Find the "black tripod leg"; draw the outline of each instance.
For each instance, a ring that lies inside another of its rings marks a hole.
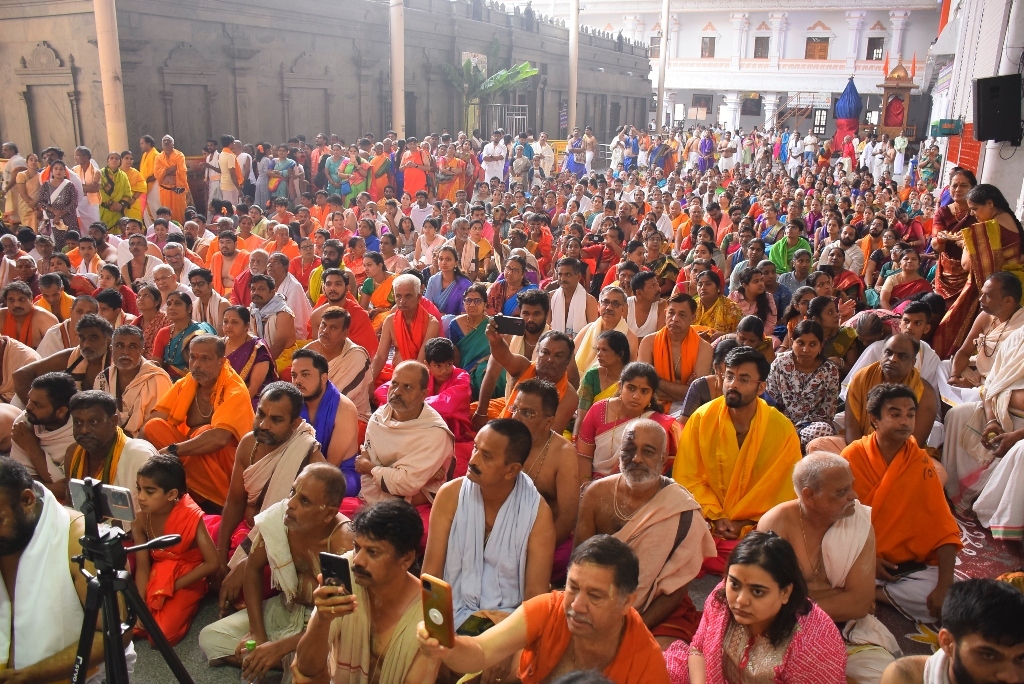
[[[193,680],[162,632],[138,591],[136,586],[129,573],[122,571],[123,586],[122,592],[130,608],[138,618],[144,628],[157,647],[165,661],[180,684],[194,684]]]
[[[87,592],[84,610],[84,616],[77,654],[73,668],[72,684],[84,684],[88,677],[89,664],[99,611],[102,601],[99,582],[94,578],[90,578],[87,582]]]
[[[105,646],[106,679],[109,684],[128,684],[129,681],[123,637],[121,616],[117,595],[112,578],[105,578],[110,585],[103,587],[104,640]],[[104,578],[101,575],[101,583]]]

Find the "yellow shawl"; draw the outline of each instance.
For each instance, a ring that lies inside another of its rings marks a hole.
[[[113,483],[113,478],[116,474],[119,461],[128,438],[122,429],[118,427],[113,445],[101,468],[92,476],[108,484]],[[68,479],[82,479],[88,476],[85,472],[86,452],[84,448],[77,445],[72,455],[70,467],[67,471]]]

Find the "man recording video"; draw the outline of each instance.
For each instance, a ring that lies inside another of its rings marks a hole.
[[[0,586],[0,660],[7,660],[2,679],[5,683],[40,683],[66,681],[72,671],[82,627],[87,586],[85,578],[71,558],[83,552],[79,540],[85,533],[84,515],[62,507],[50,491],[32,480],[25,466],[7,457],[0,461],[0,573],[4,582]],[[104,678],[104,640],[101,632],[95,636],[89,660],[89,684],[99,684]],[[128,632],[124,638],[129,675],[133,672],[136,655]],[[93,573],[97,572],[90,562],[86,568]],[[102,631],[98,620],[97,633]]]

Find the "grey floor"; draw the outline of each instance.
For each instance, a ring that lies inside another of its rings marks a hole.
[[[198,644],[198,636],[202,627],[216,620],[218,615],[215,595],[211,594],[204,600],[188,634],[175,648],[177,654],[197,684],[237,684],[240,679],[240,670],[229,666],[209,668]],[[176,680],[158,652],[145,641],[135,640],[135,646],[138,656],[134,678],[135,682],[147,684],[173,684]],[[706,597],[719,581],[719,577],[709,576],[692,582],[690,586],[690,595],[696,606],[701,609]],[[266,684],[276,684],[279,680],[279,673],[274,673]]]

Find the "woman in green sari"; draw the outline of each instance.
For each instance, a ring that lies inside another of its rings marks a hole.
[[[197,335],[208,334],[216,335],[216,330],[207,323],[199,323],[192,321],[191,316],[193,301],[187,293],[173,292],[167,295],[166,304],[166,315],[171,324],[158,332],[154,340],[154,357],[162,359],[164,368],[175,382],[189,373],[188,358],[188,345]]]
[[[470,286],[463,295],[465,313],[455,316],[444,316],[447,336],[456,346],[456,365],[470,375],[473,401],[477,401],[482,380],[488,364],[490,349],[485,332],[490,319],[486,314],[487,289],[484,283],[477,283]]]
[[[111,152],[107,159],[107,165],[101,172],[101,178],[99,191],[100,197],[100,217],[111,232],[120,233],[119,222],[133,201],[133,194],[129,180],[125,172],[121,170],[121,158],[119,153]]]
[[[368,190],[370,183],[372,169],[368,161],[362,158],[356,145],[349,145],[348,156],[341,164],[338,177],[349,182],[350,191],[344,195],[344,206],[349,207],[354,205],[356,197],[362,192]]]
[[[630,348],[628,339],[625,334],[616,330],[610,330],[599,335],[595,343],[595,350],[597,357],[597,365],[590,368],[582,376],[578,390],[579,402],[577,427],[582,422],[582,418],[593,404],[603,399],[608,399],[616,396],[619,388],[619,380],[622,370],[630,361]]]

